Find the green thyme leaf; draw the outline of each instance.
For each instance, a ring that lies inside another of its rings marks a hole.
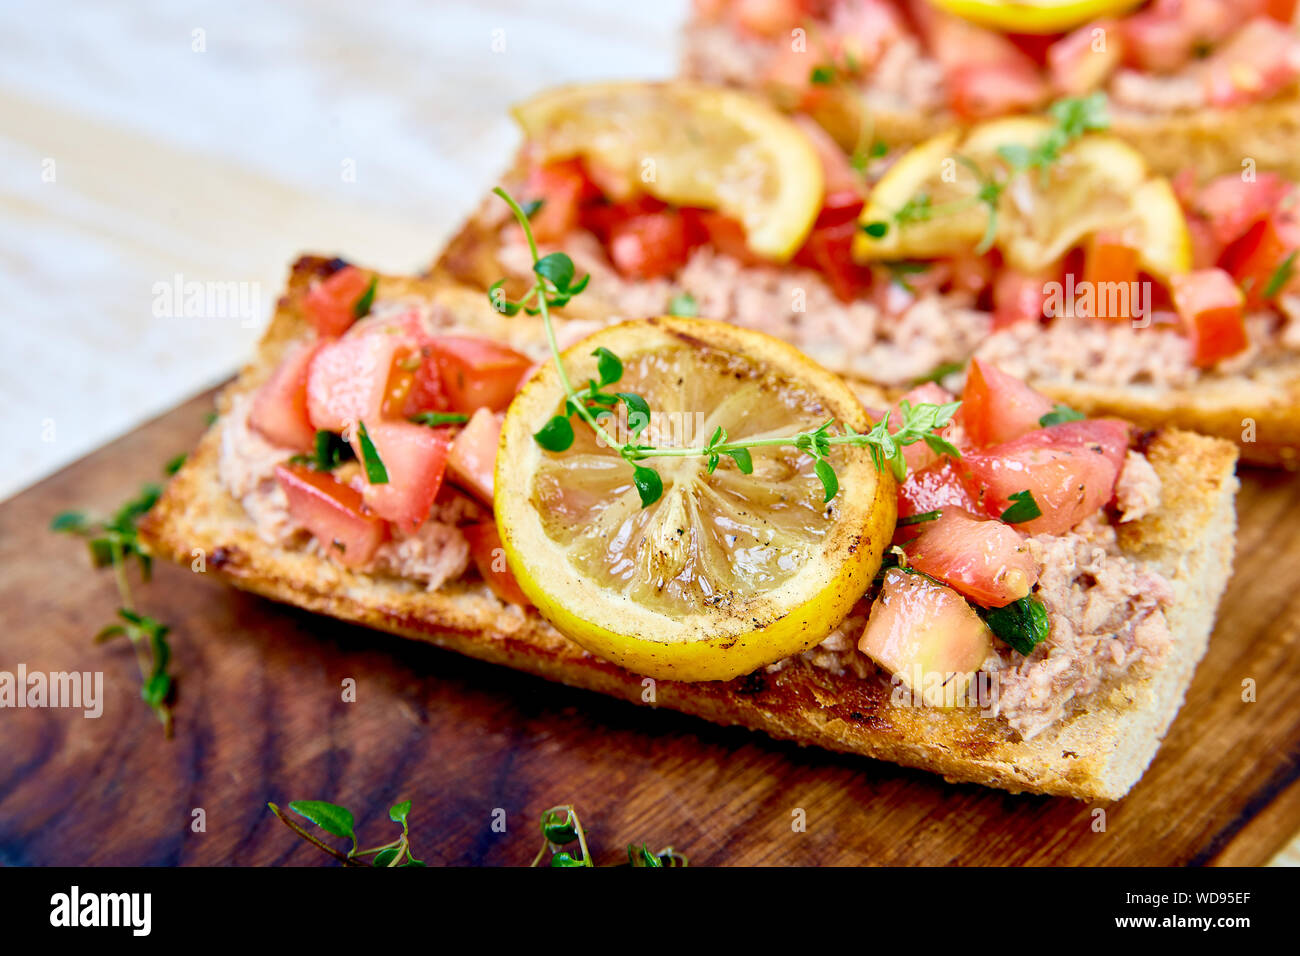
[[[814,471],[824,487],[824,502],[829,502],[837,495],[839,488],[838,480],[833,467],[824,459],[819,458],[814,461]]]
[[[753,473],[754,468],[751,455],[748,449],[744,448],[736,448],[723,452],[727,455],[732,458],[738,468],[742,473],[747,475]]]
[[[1008,498],[1013,502],[1001,515],[1001,520],[1009,524],[1016,524],[1029,521],[1041,516],[1042,512],[1030,490],[1026,489],[1012,494]]]
[[[984,609],[977,606],[976,610],[996,636],[1022,654],[1029,655],[1036,646],[1047,638],[1050,632],[1050,622],[1046,608],[1038,597],[1029,595],[1001,608]]]
[[[639,868],[662,868],[665,864],[651,851],[645,843],[640,846],[628,844],[627,851],[630,865]]]
[[[811,70],[809,78],[810,83],[816,85],[829,85],[834,81],[835,73],[833,67],[824,65],[818,65]]]
[[[414,423],[434,427],[452,424],[460,424],[468,421],[470,416],[460,413],[426,411],[413,416],[409,420]]]
[[[373,485],[389,484],[389,478],[387,470],[376,449],[363,422],[358,422],[358,435],[361,448],[362,463],[369,483]]]
[[[353,310],[354,318],[359,319],[364,318],[371,310],[376,295],[378,276],[372,276],[366,289],[354,305]]]
[[[88,526],[84,512],[74,511],[65,511],[56,515],[49,525],[51,531],[77,534],[87,532]]]
[[[169,476],[175,475],[183,466],[187,459],[187,453],[181,453],[168,461],[164,467],[164,472]]]
[[[550,282],[562,293],[568,290],[574,278],[575,268],[573,261],[568,255],[562,252],[555,252],[542,257],[534,263],[533,270],[537,275]]]
[[[641,500],[643,509],[658,500],[662,496],[663,490],[662,479],[654,469],[639,465],[633,465],[633,481]]]
[[[1047,413],[1040,417],[1039,422],[1040,426],[1047,427],[1068,422],[1083,420],[1086,416],[1063,404],[1058,403],[1051,412]]]
[[[668,314],[681,317],[696,317],[698,313],[698,303],[692,294],[688,292],[683,292],[670,298],[667,307]]]
[[[651,414],[648,403],[640,394],[620,392],[616,396],[628,408],[628,427],[631,435],[637,436],[650,424]]]
[[[522,204],[521,207],[526,218],[533,219],[537,212],[543,207],[545,202],[544,198],[539,198]]]
[[[534,436],[535,441],[542,447],[549,451],[556,452],[563,452],[573,445],[574,435],[571,423],[566,416],[557,415],[550,419]]]
[[[886,235],[888,231],[888,223],[880,220],[867,223],[861,226],[862,231],[873,238],[880,238]]]
[[[591,354],[597,358],[597,367],[601,386],[609,385],[620,380],[623,374],[623,366],[621,360],[611,351],[603,346],[600,346]]]
[[[332,835],[351,839],[355,845],[356,837],[354,831],[355,821],[352,813],[346,808],[324,801],[293,801],[288,805],[292,810]]]

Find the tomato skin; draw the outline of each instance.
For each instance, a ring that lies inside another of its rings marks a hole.
[[[541,200],[542,205],[529,220],[536,240],[543,243],[561,242],[579,223],[580,210],[583,203],[597,198],[599,194],[585,170],[580,159],[574,158],[537,166],[531,169],[522,193],[531,201]]]
[[[387,484],[366,484],[362,490],[365,503],[374,513],[390,521],[407,532],[413,532],[427,519],[446,472],[449,442],[447,431],[407,422],[365,422],[366,430],[387,472]],[[352,445],[359,461],[363,460],[359,428],[352,438]]]
[[[951,507],[971,512],[979,512],[979,504],[964,478],[960,465],[949,457],[944,457],[928,468],[909,473],[899,487],[898,500],[898,517],[903,518]]]
[[[687,264],[692,247],[688,240],[686,220],[675,210],[665,210],[660,212],[647,213],[620,220],[611,225],[607,245],[609,256],[615,267],[623,277],[645,280],[672,276]]]
[[[977,359],[971,360],[957,418],[972,444],[977,448],[1011,441],[1040,428],[1040,419],[1055,408],[1050,400],[1020,380],[1003,372],[991,364]]]
[[[919,535],[904,547],[912,568],[939,579],[967,597],[986,607],[1001,607],[1028,595],[1038,578],[1038,568],[1021,534],[1009,525],[954,508],[947,508],[938,519],[921,524]]]
[[[993,294],[993,330],[998,331],[1022,321],[1041,321],[1047,295],[1045,289],[1046,283],[1055,280],[1055,276],[1024,274],[1009,268],[1002,268],[994,279]]]
[[[480,407],[451,442],[447,463],[449,477],[459,486],[471,492],[490,507],[493,502],[495,465],[504,415]]]
[[[481,577],[498,598],[506,602],[529,608],[533,604],[524,593],[506,562],[498,530],[494,522],[490,521],[460,528],[469,545],[471,557]]]
[[[1118,419],[1096,419],[1059,424],[1034,431],[1017,439],[964,455],[963,460],[984,513],[997,518],[1013,503],[1011,495],[1029,489],[1043,514],[1015,527],[1027,534],[1059,534],[1069,530],[1110,501],[1127,451],[1132,426]]]
[[[1200,367],[1208,367],[1245,349],[1248,345],[1244,321],[1245,298],[1240,288],[1229,274],[1215,267],[1172,277],[1172,292],[1175,306],[1193,341],[1195,363]]]
[[[362,567],[370,562],[376,550],[389,535],[386,523],[363,508],[362,495],[326,473],[313,471],[301,466],[277,465],[275,470],[276,480],[287,496],[290,515],[311,533],[334,560],[347,567]]]
[[[355,310],[358,303],[369,287],[373,278],[372,274],[348,264],[323,280],[309,290],[303,301],[304,315],[321,337],[336,338],[348,330],[356,320]]]
[[[325,344],[314,357],[309,368],[307,382],[307,407],[312,428],[340,432],[347,430],[358,421],[372,422],[382,419],[394,364],[414,351],[416,343],[402,335],[377,332],[373,334],[352,334]]]
[[[456,336],[441,336],[432,340],[429,347],[436,358],[441,373],[442,387],[452,411],[471,414],[482,407],[501,412],[510,404],[524,376],[535,364],[526,356],[498,343],[484,339]]]
[[[307,382],[310,365],[323,343],[317,341],[300,346],[288,354],[266,382],[258,389],[253,398],[249,418],[250,426],[275,444],[301,451],[309,450],[313,445],[316,430],[309,419],[307,405]]]

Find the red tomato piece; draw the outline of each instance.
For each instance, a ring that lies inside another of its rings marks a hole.
[[[412,340],[397,334],[377,333],[373,334],[352,334],[324,345],[311,362],[307,382],[307,405],[310,422],[314,428],[342,432],[361,420],[372,422],[382,419],[394,363],[410,358],[417,346]]]
[[[442,336],[432,341],[430,346],[441,371],[442,385],[452,411],[470,414],[483,407],[501,412],[509,405],[524,377],[534,364],[528,357],[496,342],[472,337]]]
[[[608,251],[612,263],[622,276],[641,280],[670,277],[684,267],[692,250],[688,238],[686,221],[675,209],[639,215],[616,222],[609,228]]]
[[[1126,321],[1131,320],[1134,303],[1133,296],[1111,297],[1106,290],[1119,286],[1131,291],[1138,279],[1138,251],[1117,234],[1102,232],[1092,235],[1087,242],[1083,279],[1092,289],[1094,304],[1092,311],[1095,317]],[[1122,305],[1117,308],[1109,302],[1129,303],[1126,311]]]
[[[1177,311],[1194,343],[1194,362],[1201,367],[1208,367],[1245,349],[1248,345],[1244,321],[1245,298],[1240,288],[1227,272],[1217,268],[1197,271],[1172,277],[1172,294]]]
[[[743,224],[719,212],[712,210],[686,208],[681,210],[681,214],[686,221],[688,235],[693,243],[707,243],[720,253],[735,259],[745,265],[760,265],[765,261],[750,249]]]
[[[970,474],[984,513],[997,518],[1014,503],[1011,495],[1030,490],[1042,514],[1015,527],[1028,534],[1059,534],[1068,530],[1109,502],[1128,447],[1131,425],[1116,419],[1100,419],[1063,423],[1034,431],[1017,439],[965,455],[962,462]]]
[[[1025,274],[1005,267],[995,277],[993,289],[993,329],[997,331],[1021,321],[1041,322],[1044,312],[1044,306],[1047,296],[1045,288],[1048,281],[1055,281],[1055,276]]]
[[[1257,223],[1240,239],[1225,250],[1219,260],[1221,267],[1232,275],[1245,294],[1247,308],[1260,308],[1269,298],[1270,286],[1288,258],[1300,247],[1300,224],[1288,213],[1278,212]],[[1284,278],[1274,294],[1287,290],[1291,283]]]
[[[384,484],[366,484],[363,489],[364,502],[372,511],[409,532],[416,530],[427,518],[442,483],[447,463],[449,441],[447,431],[407,422],[365,422],[366,430],[387,473],[388,482]],[[351,443],[359,461],[363,460],[359,428]]]
[[[1114,21],[1102,20],[1086,24],[1052,43],[1045,54],[1052,86],[1055,90],[1068,96],[1079,96],[1089,94],[1103,85],[1118,66],[1123,54],[1123,44],[1121,32]],[[1098,35],[1104,40],[1104,48],[1098,49]]]
[[[348,330],[356,320],[355,308],[369,287],[373,278],[372,274],[348,264],[312,287],[304,298],[303,307],[305,316],[322,337],[338,337]]]
[[[1300,42],[1289,28],[1268,17],[1257,17],[1240,28],[1205,64],[1205,83],[1208,101],[1215,106],[1230,107],[1269,99],[1293,84],[1300,72]]]
[[[909,473],[899,488],[898,499],[898,517],[903,518],[951,507],[973,512],[979,511],[979,505],[962,474],[959,463],[948,457],[944,457],[935,464],[925,469]]]
[[[948,86],[950,107],[959,118],[974,120],[1033,110],[1040,106],[1047,97],[1048,91],[1044,81],[1033,68],[1009,64],[971,64],[948,71],[946,78]]]
[[[956,509],[945,509],[939,519],[921,524],[919,535],[905,546],[909,564],[912,568],[939,579],[967,597],[986,607],[1001,607],[1028,595],[1038,576],[1037,566],[1021,534],[1009,525]]]
[[[830,221],[842,217],[842,221],[822,224],[821,215],[804,244],[792,259],[795,263],[818,272],[824,277],[836,297],[846,303],[860,298],[871,288],[872,276],[870,268],[856,263],[851,256],[852,243],[858,228],[856,217],[844,218],[842,209],[829,212],[823,210]],[[859,210],[862,202],[858,198]]]
[[[490,506],[493,502],[495,465],[504,416],[481,407],[452,441],[447,462],[449,477],[457,484],[476,495],[479,499]]]
[[[523,195],[530,201],[540,200],[542,204],[529,220],[535,237],[539,242],[554,243],[563,240],[579,223],[581,206],[585,203],[599,197],[599,192],[592,182],[578,158],[543,164],[532,169],[523,190]]]
[[[496,525],[489,521],[460,528],[468,543],[472,559],[481,576],[498,598],[509,603],[529,607],[532,603],[524,593],[508,565]]]
[[[363,567],[371,561],[377,548],[387,538],[388,530],[384,521],[365,510],[361,494],[327,474],[298,466],[278,465],[275,470],[277,481],[287,496],[289,514],[313,535],[329,555],[347,567]]]
[[[1296,188],[1276,173],[1263,172],[1256,175],[1255,181],[1245,182],[1239,174],[1234,173],[1216,177],[1201,188],[1192,199],[1192,211],[1204,217],[1215,240],[1222,246],[1226,246],[1241,238],[1256,224],[1273,214]]]
[[[957,417],[972,444],[977,448],[1011,441],[1040,428],[1040,419],[1055,408],[1050,400],[1020,380],[979,359],[972,359],[969,366],[960,409]]]
[[[313,445],[316,430],[309,419],[307,405],[307,383],[309,366],[323,343],[313,342],[298,347],[285,358],[266,383],[259,388],[253,398],[248,424],[274,444],[301,451],[309,450]]]

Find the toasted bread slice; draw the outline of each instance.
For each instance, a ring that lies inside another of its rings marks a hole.
[[[1300,152],[1294,146],[1300,139],[1300,90],[1294,89],[1275,98],[1234,108],[1214,108],[1157,113],[1111,108],[1111,131],[1135,145],[1156,171],[1171,176],[1191,167],[1201,179],[1242,170],[1245,161],[1300,182]],[[868,90],[862,95],[821,95],[808,105],[816,118],[848,152],[860,146],[865,129],[868,142],[879,140],[891,147],[913,145],[962,123],[949,110],[889,108],[876,103]],[[746,86],[760,82],[748,71],[717,59],[718,45],[742,43],[723,26],[693,23],[686,26],[681,59],[681,73],[684,78]],[[781,106],[792,109],[803,97],[790,87],[767,85],[761,91]]]
[[[1271,467],[1300,468],[1300,353],[1279,358],[1247,374],[1208,372],[1190,386],[1143,384],[1116,386],[1029,376],[1029,382],[1044,393],[1089,415],[1117,415],[1146,428],[1173,427],[1215,436],[1237,443],[1244,462]],[[443,292],[475,310],[492,311],[485,292],[492,283],[513,273],[503,259],[501,229],[507,211],[498,198],[488,196],[432,265],[429,276]],[[617,318],[641,318],[664,311],[670,294],[646,304],[653,312],[628,315],[596,278],[587,289],[556,314],[573,319],[599,322]],[[839,341],[793,342],[835,372],[851,377],[863,377],[861,358]],[[525,177],[518,162],[503,178],[507,184],[518,183]],[[507,288],[514,295],[527,287],[524,276],[517,276]]]
[[[855,753],[934,771],[952,780],[1091,800],[1119,798],[1141,777],[1180,705],[1195,666],[1205,650],[1218,601],[1229,575],[1234,543],[1235,448],[1226,442],[1170,429],[1151,436],[1147,452],[1167,491],[1160,510],[1120,529],[1121,546],[1171,578],[1177,599],[1166,615],[1176,643],[1165,663],[1151,674],[1139,667],[1085,700],[1083,709],[1026,743],[1001,722],[969,712],[893,706],[889,681],[836,674],[798,661],[772,673],[760,672],[729,682],[690,683],[658,682],[651,695],[641,677],[594,657],[556,632],[534,612],[501,602],[478,578],[466,577],[430,593],[412,582],[355,573],[305,551],[265,544],[242,508],[219,484],[217,466],[223,419],[219,418],[144,520],[141,535],[155,553],[189,565],[195,548],[205,552],[209,569],[239,587],[307,609],[420,640],[575,686],[689,713],[722,724],[736,724],[802,744]],[[307,331],[298,306],[311,278],[325,267],[324,259],[303,259],[296,266],[255,359],[219,399],[223,414],[234,395],[251,390],[266,378],[288,346]],[[429,281],[382,278],[377,295],[444,295]]]

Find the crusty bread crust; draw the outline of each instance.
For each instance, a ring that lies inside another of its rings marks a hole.
[[[1115,386],[1031,378],[1030,383],[1055,399],[1090,415],[1117,415],[1147,428],[1172,427],[1219,437],[1238,444],[1243,462],[1270,467],[1300,468],[1300,355],[1273,363],[1247,375],[1209,374],[1187,387],[1146,385]],[[500,260],[501,202],[490,195],[466,222],[431,267],[429,276],[445,294],[467,302],[469,308],[492,312],[484,293],[493,282],[511,273]],[[556,314],[567,318],[603,321],[619,312],[595,281],[585,292]],[[503,178],[508,185],[523,179],[518,162]],[[514,294],[524,291],[521,283],[506,286]]]
[[[1166,499],[1158,513],[1120,529],[1123,546],[1171,577],[1178,598],[1167,616],[1177,644],[1166,663],[1153,674],[1140,669],[1090,697],[1084,709],[1029,742],[1019,741],[1005,723],[969,712],[893,706],[888,680],[837,675],[798,661],[774,673],[759,672],[727,683],[653,683],[592,656],[557,633],[534,612],[500,602],[478,578],[464,578],[431,593],[410,582],[354,573],[302,550],[288,550],[263,543],[243,509],[218,483],[217,468],[222,420],[218,418],[142,524],[142,536],[154,553],[189,565],[195,548],[203,550],[208,569],[239,587],[307,609],[417,639],[574,686],[688,713],[722,724],[736,724],[804,744],[855,753],[934,771],[952,780],[1092,800],[1118,798],[1127,792],[1147,767],[1181,702],[1195,665],[1204,652],[1218,601],[1229,576],[1234,536],[1235,450],[1229,443],[1173,430],[1151,436],[1147,453],[1163,479]],[[264,381],[288,346],[306,331],[298,305],[312,278],[324,268],[324,259],[301,259],[254,360],[220,398],[223,414],[232,398]],[[377,295],[441,295],[428,280],[383,279]]]

